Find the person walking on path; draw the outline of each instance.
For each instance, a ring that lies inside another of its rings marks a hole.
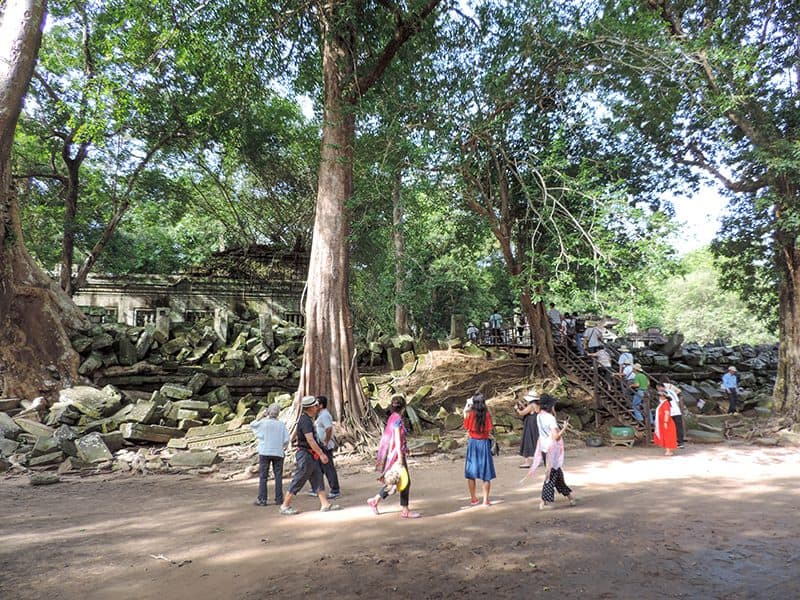
[[[737,414],[738,412],[737,406],[738,400],[738,383],[736,367],[731,365],[726,373],[722,376],[722,385],[726,392],[729,400],[728,414]]]
[[[665,456],[672,456],[674,448],[677,448],[677,434],[674,422],[670,414],[670,403],[669,398],[661,385],[659,385],[659,404],[656,413],[654,436],[654,443],[659,446],[665,449]]]
[[[311,482],[312,490],[318,497],[320,501],[320,512],[339,510],[340,506],[335,504],[331,504],[325,495],[323,477],[320,462],[324,464],[328,462],[328,457],[320,447],[315,437],[314,417],[318,414],[320,406],[315,396],[304,396],[301,400],[301,414],[296,425],[296,461],[295,472],[287,494],[280,508],[280,515],[294,515],[299,512],[292,506],[293,499],[307,481]]]
[[[283,504],[283,491],[282,482],[285,451],[289,443],[289,433],[284,423],[277,419],[281,409],[280,404],[274,403],[265,410],[266,418],[260,415],[250,423],[257,441],[259,457],[259,483],[258,496],[255,504],[259,506],[266,506],[268,502],[267,485],[268,474],[271,466],[274,479],[274,487],[275,503],[279,505]]]
[[[515,410],[519,416],[523,418],[523,430],[521,444],[519,453],[523,457],[523,461],[518,467],[528,469],[532,466],[538,440],[538,427],[536,417],[539,411],[539,404],[538,406],[539,394],[532,390],[524,397],[524,402],[519,403],[515,406]]]
[[[563,434],[567,427],[566,421],[562,427],[558,426],[555,413],[556,398],[544,393],[539,400],[540,411],[537,416],[539,435],[537,453],[528,475],[531,475],[539,464],[544,463],[546,471],[538,509],[543,510],[551,506],[555,500],[555,490],[567,498],[571,507],[577,504],[571,489],[565,482],[563,471],[564,455]]]
[[[476,480],[480,479],[482,483],[482,505],[488,508],[491,504],[489,498],[492,480],[497,477],[491,452],[492,442],[490,436],[492,428],[492,420],[486,404],[485,397],[479,393],[475,393],[467,402],[464,408],[464,418],[463,427],[468,433],[468,439],[464,474],[468,482],[471,506],[476,506],[481,502],[476,495]]]
[[[391,471],[396,464],[404,471],[405,475],[403,485],[394,486],[387,481],[375,496],[368,499],[367,503],[375,515],[379,514],[378,503],[390,495],[396,486],[400,491],[401,519],[416,518],[422,516],[418,513],[409,509],[410,497],[410,479],[407,462],[408,448],[406,440],[406,430],[402,420],[406,405],[404,396],[397,395],[391,398],[390,407],[391,413],[385,427],[378,449],[377,469],[382,473],[381,479],[385,481],[387,473]]]
[[[327,409],[328,400],[326,396],[316,396],[320,408],[315,423],[317,438],[324,453],[328,459],[327,463],[322,463],[321,468],[329,487],[328,500],[335,500],[341,496],[341,492],[336,468],[334,462],[335,441],[333,435],[333,419],[330,413]]]

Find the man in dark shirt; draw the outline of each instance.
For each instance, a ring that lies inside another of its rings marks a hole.
[[[296,463],[294,475],[283,503],[280,508],[280,515],[293,515],[299,513],[291,504],[294,497],[301,489],[306,482],[310,481],[312,489],[319,498],[321,505],[320,511],[325,512],[339,510],[340,506],[330,503],[326,497],[320,461],[324,464],[328,462],[328,458],[319,445],[315,437],[314,419],[320,410],[320,406],[315,396],[304,396],[301,401],[302,413],[298,420],[296,428]]]

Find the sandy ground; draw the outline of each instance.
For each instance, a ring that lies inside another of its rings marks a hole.
[[[535,482],[520,485],[519,458],[505,453],[497,459],[498,478],[493,486],[494,507],[469,508],[461,460],[444,456],[412,462],[412,507],[424,513],[423,519],[400,520],[396,495],[385,501],[383,515],[373,516],[363,501],[377,489],[374,476],[365,465],[343,465],[342,512],[319,514],[316,499],[300,496],[295,505],[304,512],[294,517],[279,516],[276,506],[253,507],[257,481],[219,482],[192,476],[91,477],[43,487],[30,487],[25,478],[0,480],[0,599],[132,599],[391,598],[633,598],[771,599],[800,597],[800,543],[798,522],[800,461],[792,449],[721,445],[691,446],[672,459],[663,458],[655,448],[568,448],[565,476],[581,503],[572,509],[562,499],[552,511],[537,510],[541,470]]]

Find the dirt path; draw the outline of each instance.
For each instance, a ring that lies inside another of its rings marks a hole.
[[[318,514],[314,498],[300,497],[295,505],[305,512],[295,517],[279,517],[276,507],[253,507],[257,481],[217,482],[194,477],[164,476],[77,479],[58,485],[33,488],[23,479],[0,480],[0,599],[223,599],[254,600],[264,598],[457,598],[462,596],[496,598],[692,598],[713,599],[796,598],[800,592],[800,542],[798,521],[800,462],[792,449],[733,446],[691,446],[674,459],[663,459],[655,448],[568,449],[565,473],[581,502],[573,509],[561,501],[553,511],[537,511],[539,480],[521,487],[517,456],[501,455],[493,493],[495,507],[462,509],[467,502],[462,461],[445,457],[412,466],[412,506],[425,514],[421,520],[401,521],[395,496],[385,502],[385,514],[373,517],[363,500],[376,490],[374,476],[365,466],[353,465],[343,469],[344,511]]]

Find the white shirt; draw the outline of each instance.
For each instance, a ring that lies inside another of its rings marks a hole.
[[[676,386],[672,384],[664,384],[664,391],[670,403],[670,416],[682,415],[678,393]]]
[[[537,421],[539,432],[539,441],[540,449],[543,453],[548,451],[553,441],[552,436],[553,431],[558,427],[557,421],[555,416],[545,411],[541,411],[537,416]]]
[[[622,374],[626,381],[633,381],[635,377],[635,372],[632,365],[628,364],[623,369]]]
[[[266,456],[272,456],[283,457],[285,449],[289,443],[289,436],[287,428],[283,422],[275,418],[268,417],[252,421],[249,425],[253,430],[258,443],[258,454]]]
[[[631,353],[625,352],[620,354],[618,360],[618,364],[621,366],[625,364],[633,364],[633,357]]]
[[[321,409],[316,419],[315,424],[318,441],[321,446],[325,448],[326,430],[333,427],[333,420],[331,415],[327,409]],[[327,445],[327,449],[333,449],[335,445],[333,437],[333,432],[331,432],[331,437]]]

